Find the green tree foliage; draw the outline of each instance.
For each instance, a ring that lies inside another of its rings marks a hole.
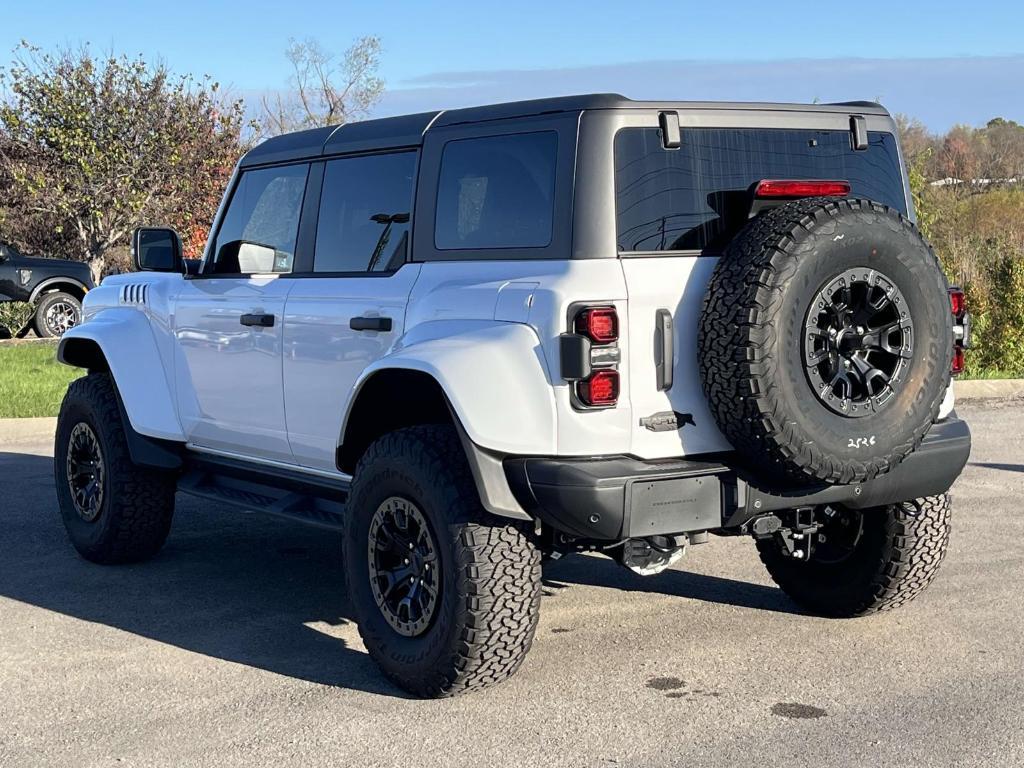
[[[0,338],[5,338],[16,335],[21,331],[26,328],[31,320],[35,310],[35,306],[27,302],[5,301],[0,303]]]
[[[997,118],[978,129],[958,125],[942,136],[930,135],[919,122],[902,117],[898,119],[914,204],[921,229],[936,249],[950,282],[964,287],[974,320],[974,347],[967,357],[967,376],[1024,376],[1024,128],[1013,121]]]
[[[101,275],[110,250],[126,243],[134,226],[146,223],[166,223],[179,228],[192,254],[205,243],[206,231],[233,166],[242,150],[243,104],[221,97],[216,81],[173,75],[162,65],[151,66],[142,59],[123,56],[97,57],[87,48],[46,53],[23,43],[10,66],[0,72],[5,98],[0,105],[0,187],[3,191],[0,233],[26,251],[75,258],[89,263],[96,278]]]

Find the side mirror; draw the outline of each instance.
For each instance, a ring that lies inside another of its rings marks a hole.
[[[278,262],[282,257],[273,247],[254,242],[242,240],[234,240],[224,244],[219,249],[214,267],[214,272],[222,274],[269,274],[290,269],[290,260],[285,266],[289,269],[276,269]]]
[[[181,237],[171,228],[152,228],[144,227],[134,230],[132,245],[133,257],[136,269],[144,271],[184,273],[183,247]]]

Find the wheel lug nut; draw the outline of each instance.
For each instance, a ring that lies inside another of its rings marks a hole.
[[[408,558],[406,558],[403,560],[403,564],[405,565],[409,565],[410,562]]]

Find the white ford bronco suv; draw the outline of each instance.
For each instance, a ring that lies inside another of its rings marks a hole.
[[[169,532],[176,490],[340,530],[348,592],[366,649],[390,678],[418,696],[443,696],[501,681],[522,664],[538,624],[542,556],[601,551],[641,574],[655,574],[711,535],[751,535],[772,578],[805,610],[832,616],[857,616],[898,606],[918,594],[933,577],[949,540],[949,488],[969,458],[970,432],[954,413],[950,376],[961,368],[970,328],[961,292],[950,289],[931,250],[917,231],[894,123],[884,108],[869,102],[817,105],[639,102],[604,93],[379,119],[279,136],[242,157],[214,223],[202,263],[186,266],[174,231],[144,227],[133,238],[138,273],[109,278],[85,297],[84,322],[63,335],[58,359],[90,372],[70,385],[61,409],[55,448],[55,478],[64,524],[78,553],[99,564],[138,561],[156,554]]]

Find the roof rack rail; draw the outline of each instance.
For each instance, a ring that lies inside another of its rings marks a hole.
[[[832,102],[827,103],[827,106],[847,106],[851,107],[884,108],[880,103],[874,101],[864,100],[854,100],[850,101]]]

